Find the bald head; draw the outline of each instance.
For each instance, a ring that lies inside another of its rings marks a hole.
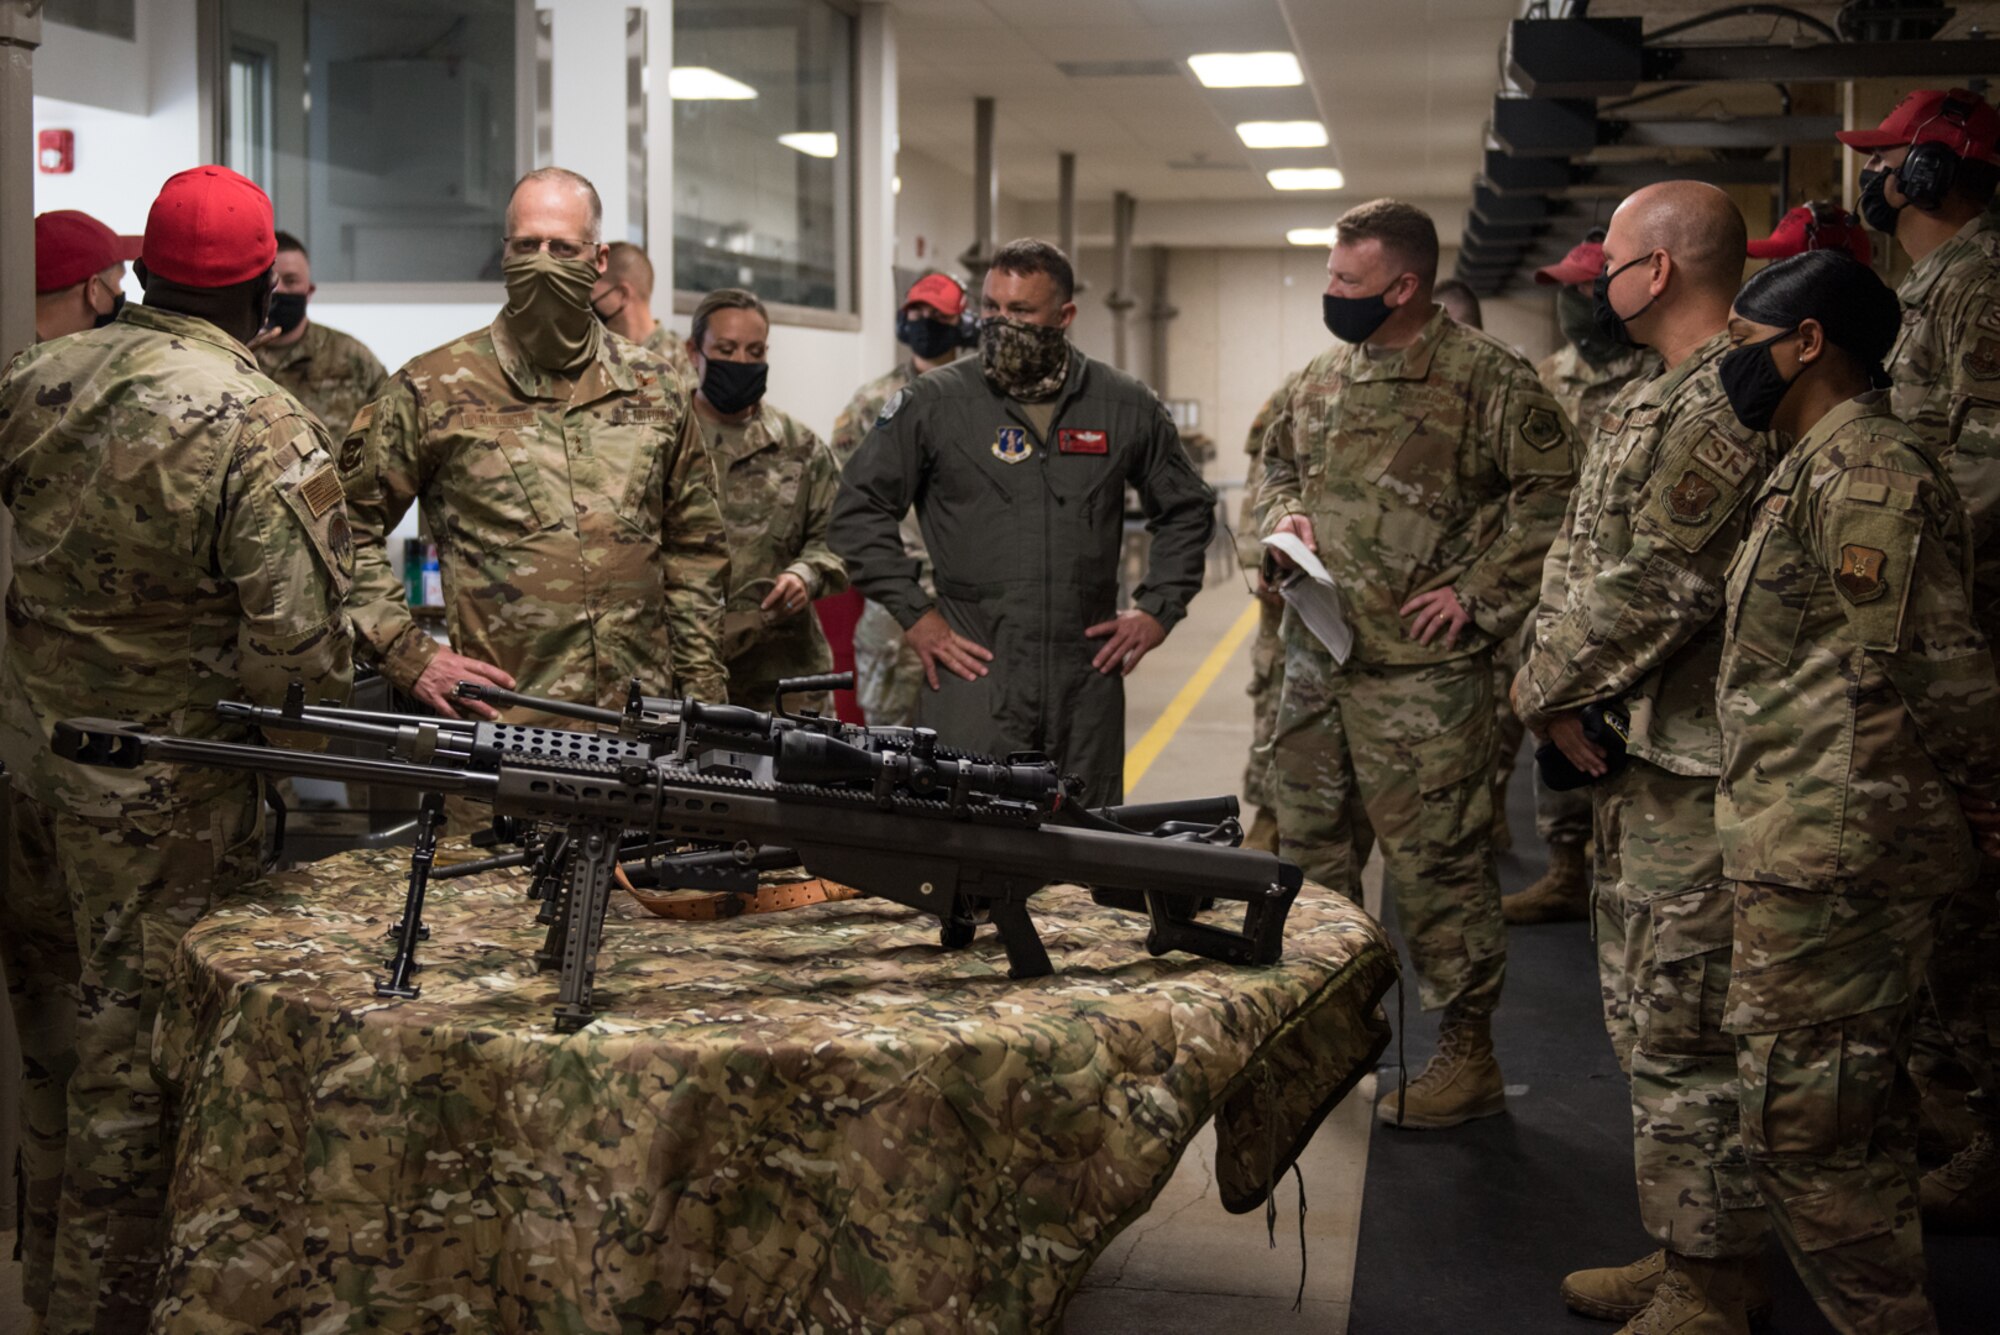
[[[1606,239],[1607,258],[1616,255],[1621,262],[1655,251],[1666,251],[1682,284],[1710,295],[1733,296],[1740,284],[1746,255],[1747,231],[1740,211],[1724,191],[1707,183],[1679,179],[1646,187],[1630,195],[1614,213]]]
[[[506,211],[506,227],[508,236],[560,237],[595,245],[601,239],[602,207],[599,195],[587,177],[560,167],[544,167],[527,172],[516,184]]]

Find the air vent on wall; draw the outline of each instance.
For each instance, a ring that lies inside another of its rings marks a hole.
[[[1104,60],[1100,61],[1056,61],[1056,67],[1069,78],[1159,77],[1180,75],[1181,65],[1173,60]]]

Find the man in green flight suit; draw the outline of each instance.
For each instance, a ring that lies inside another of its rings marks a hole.
[[[917,717],[948,745],[988,753],[1037,750],[1084,779],[1092,806],[1119,801],[1123,792],[1124,679],[1179,621],[1203,579],[1204,554],[1214,526],[1214,495],[1193,471],[1164,407],[1148,387],[1074,349],[1066,333],[1075,316],[1073,269],[1061,251],[1045,242],[1021,239],[998,250],[983,285],[980,355],[925,374],[896,396],[845,469],[828,537],[864,594],[888,607],[923,660],[927,685]],[[1117,608],[1125,487],[1136,489],[1152,535],[1148,574],[1125,611]],[[937,598],[926,595],[897,528],[913,502],[933,564]]]

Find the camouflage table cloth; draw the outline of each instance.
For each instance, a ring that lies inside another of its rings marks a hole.
[[[537,929],[520,872],[433,883],[418,1000],[378,1000],[372,991],[402,897],[406,864],[391,850],[348,854],[267,880],[206,918],[186,937],[154,1058],[185,1096],[170,1204],[169,1262],[157,1328],[170,1332],[508,1332],[1031,1331],[1051,1329],[1100,1250],[1146,1210],[1204,1121],[1217,1118],[1219,1194],[1232,1211],[1253,1209],[1333,1104],[1372,1064],[1388,1033],[1378,1003],[1397,967],[1379,928],[1350,903],[1311,887],[1293,911],[1283,964],[1254,970],[1144,952],[1142,922],[1059,886],[1039,895],[1036,916],[1057,972],[1016,984],[990,928],[959,953],[940,950],[935,921],[872,898],[702,924],[648,918],[622,896],[606,929],[594,1024],[570,1036],[552,1028],[555,975],[532,972]]]

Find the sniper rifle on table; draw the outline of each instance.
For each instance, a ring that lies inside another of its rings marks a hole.
[[[117,720],[74,719],[56,725],[55,752],[75,762],[119,768],[163,762],[405,787],[425,794],[395,954],[378,993],[414,997],[415,952],[446,794],[465,795],[534,831],[521,861],[536,865],[549,934],[539,965],[560,970],[556,1026],[569,1031],[588,1023],[604,919],[621,857],[653,858],[664,848],[696,848],[658,884],[702,883],[700,874],[784,865],[934,914],[947,948],[968,945],[983,913],[999,931],[1014,979],[1048,975],[1052,967],[1027,910],[1031,896],[1050,882],[1080,882],[1105,902],[1146,912],[1151,953],[1180,950],[1230,963],[1267,965],[1280,959],[1284,919],[1303,881],[1300,869],[1269,854],[1241,849],[1234,798],[1089,811],[1071,799],[1079,786],[1038,756],[996,761],[947,751],[926,729],[875,729],[690,700],[646,701],[638,726],[610,710],[634,735],[306,706],[296,688],[281,709],[226,702],[218,712],[266,730],[311,732],[377,743],[392,758],[348,757],[153,734]],[[1208,899],[1243,905],[1240,930],[1194,920]],[[516,696],[503,702],[541,710],[554,703]]]

